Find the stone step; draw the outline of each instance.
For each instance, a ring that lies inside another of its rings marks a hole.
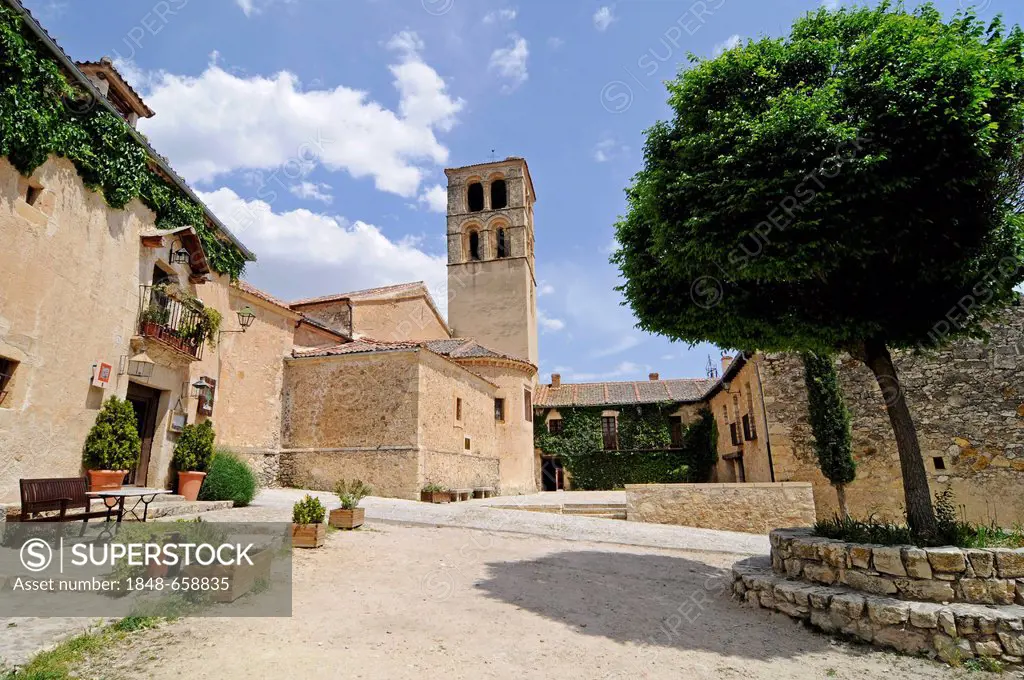
[[[842,586],[817,585],[789,579],[772,571],[766,560],[754,558],[733,566],[733,593],[748,604],[776,611],[808,623],[821,631],[857,637],[864,642],[910,654],[927,654],[955,664],[976,656],[992,657],[1012,665],[1020,665],[1024,656],[1024,605],[985,605],[962,603],[943,604],[900,600],[866,593]]]
[[[229,509],[234,506],[233,501],[167,501],[169,502],[155,503],[151,504],[148,511],[148,519],[157,519],[169,517],[177,517],[186,515],[193,516],[212,511]]]

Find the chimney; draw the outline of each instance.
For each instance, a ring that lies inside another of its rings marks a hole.
[[[650,373],[649,376],[649,380],[652,381],[658,381],[659,379],[659,374],[657,373]]]
[[[722,376],[724,376],[727,369],[733,360],[733,355],[723,354],[721,358]]]
[[[554,388],[560,387],[560,381],[561,377],[560,374],[555,373],[551,375],[551,387],[556,387]]]

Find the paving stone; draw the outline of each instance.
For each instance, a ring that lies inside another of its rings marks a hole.
[[[903,560],[907,575],[920,579],[926,579],[930,580],[932,577],[932,570],[927,558],[927,553],[922,549],[914,547],[908,547],[901,550]]]
[[[977,577],[982,578],[990,578],[994,573],[995,556],[991,551],[976,549],[968,549],[966,552],[970,563],[974,570]]]
[[[901,547],[890,547],[873,548],[873,556],[872,561],[875,570],[881,573],[897,576],[908,576],[902,560]]]
[[[957,573],[965,571],[966,567],[966,561],[964,553],[960,549],[953,547],[925,548],[931,566],[934,571],[948,573]]]

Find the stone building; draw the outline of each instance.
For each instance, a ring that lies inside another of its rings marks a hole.
[[[197,209],[203,223],[171,226],[141,195],[114,209],[87,185],[73,161],[53,155],[24,176],[8,158],[0,158],[0,359],[0,502],[16,501],[19,479],[81,475],[81,447],[103,401],[112,395],[130,400],[143,438],[141,460],[127,482],[150,486],[173,487],[172,452],[182,424],[212,418],[218,442],[254,461],[265,484],[292,484],[330,490],[339,478],[360,477],[383,494],[413,498],[427,481],[451,487],[492,486],[507,494],[536,489],[532,425],[537,353],[533,226],[534,191],[526,162],[518,158],[450,170],[448,240],[451,300],[450,327],[421,282],[286,302],[237,279],[209,251],[227,249],[239,260],[255,259],[134,128],[138,118],[155,115],[108,60],[74,63],[16,0],[2,0],[0,20],[12,22],[90,103],[71,113],[116,117],[163,192]],[[207,336],[196,332],[213,310],[223,318],[221,328]]]

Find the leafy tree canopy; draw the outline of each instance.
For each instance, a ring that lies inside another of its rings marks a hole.
[[[616,227],[620,247],[613,257],[625,277],[624,294],[644,329],[689,342],[710,341],[724,347],[831,352],[874,342],[887,347],[911,347],[982,332],[980,324],[1009,303],[1024,275],[1024,222],[1020,215],[1024,100],[1024,35],[1018,26],[1008,31],[998,19],[987,27],[968,11],[946,21],[930,3],[911,12],[885,1],[878,7],[815,11],[796,21],[788,38],[753,41],[711,60],[699,60],[668,85],[674,118],[648,129],[644,165],[628,192],[629,211]]]

